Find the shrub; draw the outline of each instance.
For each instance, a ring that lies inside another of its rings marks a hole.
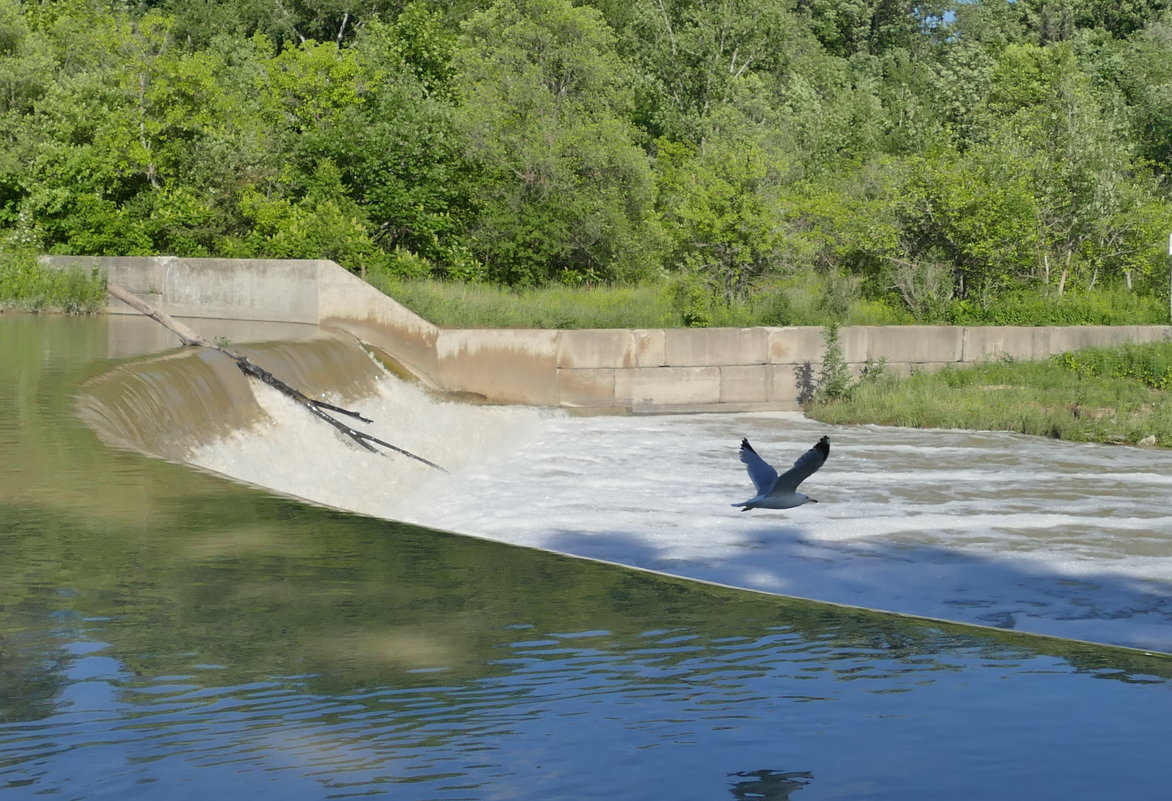
[[[840,400],[849,396],[852,384],[850,371],[844,357],[839,339],[839,327],[835,322],[824,329],[823,335],[825,344],[825,350],[813,398],[815,403],[827,403]]]
[[[708,286],[689,272],[674,279],[670,289],[673,308],[687,327],[709,327],[713,325],[716,298]]]
[[[61,310],[72,314],[96,312],[104,308],[106,301],[105,277],[97,269],[87,270],[80,268],[58,269],[44,267],[32,253],[21,251],[0,251],[0,305],[9,305],[33,311],[48,310]]]
[[[1172,388],[1172,343],[1126,345],[1114,348],[1092,348],[1052,356],[1051,361],[1077,374],[1080,378],[1099,377],[1133,380],[1153,389],[1164,390]]]
[[[966,300],[955,300],[944,311],[944,322],[957,325],[1006,325],[1029,326],[1060,325],[1113,325],[1162,324],[1168,322],[1168,308],[1161,299],[1151,296],[1142,296],[1122,288],[1072,292],[1056,297],[1041,293],[1015,292],[996,297],[986,307]]]

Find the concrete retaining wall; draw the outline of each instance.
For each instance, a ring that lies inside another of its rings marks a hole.
[[[113,280],[172,316],[306,323],[341,329],[390,356],[431,387],[496,402],[639,411],[796,409],[816,376],[824,353],[822,329],[816,327],[622,330],[442,329],[419,317],[330,261],[186,259],[172,257],[116,258],[46,257],[46,264],[92,266],[103,270]],[[868,360],[884,359],[889,368],[900,372],[1001,358],[1033,360],[1081,347],[1170,339],[1172,326],[992,327],[903,326],[841,328],[844,357],[857,371]],[[137,313],[112,299],[110,313]],[[214,324],[195,326],[207,337],[217,336]]]

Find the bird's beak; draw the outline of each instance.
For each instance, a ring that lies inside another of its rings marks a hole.
[[[809,498],[808,497],[808,502],[812,502],[817,503],[818,501],[817,499]]]

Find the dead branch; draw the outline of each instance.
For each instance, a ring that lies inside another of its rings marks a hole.
[[[233,360],[243,373],[265,383],[289,397],[320,419],[332,426],[368,451],[379,453],[373,443],[434,468],[446,472],[443,467],[418,455],[373,436],[357,430],[334,418],[327,411],[342,414],[367,423],[374,422],[360,414],[322,401],[310,398],[252,362],[244,355],[230,351],[205,339],[190,328],[166,314],[152,307],[119,285],[108,282],[107,289],[109,294],[162,325],[177,335],[184,346],[204,347],[216,350]]]

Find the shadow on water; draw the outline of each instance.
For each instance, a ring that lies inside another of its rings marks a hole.
[[[875,564],[915,563],[925,577],[907,590],[917,607],[926,606],[915,588],[933,584],[932,594],[941,594],[941,587],[955,580],[951,598],[940,601],[934,619],[970,621],[976,625],[1033,634],[1046,634],[1030,628],[1050,624],[1032,617],[1043,596],[1064,610],[1054,618],[1059,628],[1065,623],[1106,621],[1110,625],[1142,620],[1140,632],[1113,633],[1108,627],[1096,642],[1110,644],[1109,636],[1118,636],[1122,646],[1165,653],[1172,652],[1172,593],[1165,583],[1139,581],[1108,573],[1080,574],[1077,579],[1046,569],[1042,563],[1004,560],[930,546],[880,542],[833,542],[809,539],[793,526],[761,524],[745,530],[740,551],[726,552],[708,564],[716,564],[713,581],[744,587],[772,585],[780,595],[804,598],[825,598],[813,583],[825,574],[851,597],[896,599],[891,608],[883,609],[882,602],[874,604],[884,611],[899,613],[900,590],[886,583],[889,575]],[[625,564],[658,572],[684,573],[704,579],[704,564],[683,562],[637,532],[614,531],[603,534],[560,530],[545,543],[552,550],[605,560],[610,554],[623,554]],[[1022,598],[1015,602],[982,598],[967,587],[1019,588]],[[818,570],[812,577],[801,565],[812,561],[841,566],[841,572]],[[851,564],[868,564],[866,569],[851,570]],[[1141,646],[1127,641],[1127,637],[1144,640]],[[794,577],[786,576],[786,566],[793,566]],[[768,560],[760,557],[763,550],[768,550]]]

